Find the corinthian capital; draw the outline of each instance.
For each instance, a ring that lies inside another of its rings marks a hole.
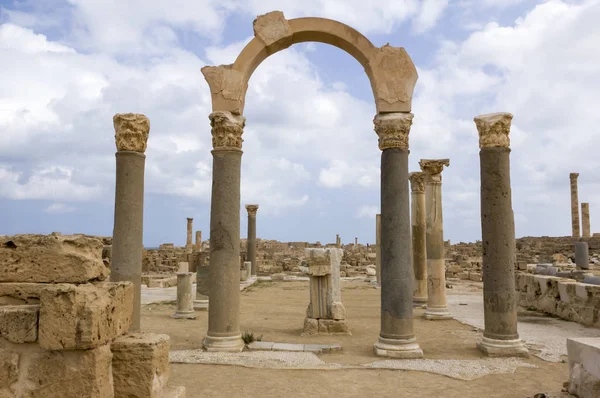
[[[479,136],[479,148],[503,147],[508,148],[510,144],[509,134],[513,115],[509,113],[503,112],[501,113],[493,113],[481,115],[474,118],[474,121],[478,130]]]
[[[146,150],[150,127],[150,123],[147,117],[142,114],[127,113],[125,114],[115,114],[113,118],[113,123],[115,131],[115,138],[116,146],[118,151],[133,151],[142,153]]]
[[[575,180],[576,181],[579,176],[579,173],[570,173],[569,177],[570,177],[571,180]]]
[[[244,207],[247,209],[249,217],[250,216],[256,216],[259,205],[255,204],[249,204]]]
[[[449,159],[422,159],[419,161],[419,165],[423,173],[425,173],[428,181],[433,182],[441,182],[442,179],[441,176],[444,166],[449,167],[450,164]]]
[[[390,113],[378,114],[374,119],[374,129],[379,138],[379,149],[384,150],[390,148],[399,148],[408,149],[408,137],[412,123],[413,115],[412,113],[405,113],[398,112],[394,113]]]
[[[243,139],[242,140],[243,129],[245,125],[245,117],[239,115],[235,115],[227,111],[218,111],[210,114],[209,117],[211,124],[212,142],[214,150],[226,150],[237,149],[241,151]]]
[[[411,172],[413,173],[409,173],[409,178],[411,185],[411,191],[414,192],[425,192],[425,187],[427,176],[424,172]]]

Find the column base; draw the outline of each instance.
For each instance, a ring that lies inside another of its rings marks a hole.
[[[193,302],[193,306],[195,311],[208,311],[209,301],[210,300],[194,300]]]
[[[453,318],[449,311],[447,307],[443,308],[435,308],[427,307],[424,315],[425,319],[430,320],[446,320],[453,319]]]
[[[181,312],[177,311],[173,314],[171,316],[172,318],[179,319],[196,319],[196,316],[194,311],[193,310],[191,311],[187,311]]]
[[[404,359],[416,359],[423,358],[423,352],[415,338],[400,340],[383,338],[380,336],[374,346],[374,351],[377,356]]]
[[[240,335],[236,336],[224,337],[218,337],[206,336],[203,342],[203,347],[206,351],[211,352],[241,352],[245,346],[245,344]]]
[[[486,337],[482,337],[482,341],[477,344],[477,348],[489,357],[529,357],[529,352],[524,343],[520,339],[508,340],[503,340],[491,339]]]
[[[423,296],[425,297],[413,297],[412,301],[414,305],[421,305],[426,304],[428,300],[427,296]]]

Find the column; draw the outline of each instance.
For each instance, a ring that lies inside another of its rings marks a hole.
[[[209,351],[241,351],[244,345],[239,328],[240,296],[239,290],[240,276],[239,251],[240,247],[240,183],[242,148],[242,137],[245,120],[243,116],[221,111],[210,113],[213,152],[213,164],[210,230],[209,294],[210,300],[208,315],[208,330],[203,345]]]
[[[358,239],[356,236],[355,239],[354,247],[355,249],[358,245]]]
[[[572,229],[572,237],[580,238],[579,214],[578,193],[577,179],[580,173],[570,173],[569,178],[570,176],[571,201],[571,207]]]
[[[192,240],[193,220],[193,218],[187,218],[187,231],[186,244],[186,248],[190,249],[193,247]]]
[[[581,210],[582,232],[582,237],[587,238],[591,237],[590,228],[590,216],[589,203],[581,203]]]
[[[409,178],[411,185],[412,204],[411,209],[412,241],[413,261],[414,283],[413,302],[419,304],[427,303],[427,266],[426,243],[426,207],[425,196],[426,174],[421,172],[414,172],[409,174]]]
[[[193,277],[196,273],[184,271],[177,272],[177,306],[176,311],[172,316],[172,318],[183,319],[195,319],[196,317],[194,306],[193,283]]]
[[[248,221],[247,244],[247,260],[251,262],[251,276],[257,276],[256,253],[256,216],[259,205],[255,204],[249,204],[245,206],[247,210],[248,214]]]
[[[426,215],[426,245],[427,267],[427,307],[425,313],[425,318],[430,320],[451,319],[452,317],[448,310],[446,298],[445,261],[445,254],[443,234],[442,195],[442,173],[444,166],[449,167],[449,159],[422,159],[419,163],[421,169],[426,175],[425,199]]]
[[[379,113],[374,120],[375,130],[379,138],[379,148],[382,152],[381,159],[381,328],[378,340],[374,346],[375,355],[399,358],[420,358],[424,355],[414,335],[413,324],[411,247],[408,169],[408,137],[413,117],[411,113]]]
[[[110,281],[131,281],[134,285],[134,297],[132,323],[129,331],[140,331],[141,290],[142,256],[143,246],[143,210],[144,188],[145,154],[150,126],[149,119],[145,115],[128,113],[129,114],[116,114],[113,118],[117,151],[116,156],[116,178],[114,221]]]
[[[336,242],[335,244],[337,248],[338,246],[338,249],[341,245],[341,240],[338,233],[337,235],[336,233]]]
[[[514,216],[512,206],[510,178],[510,144],[509,135],[512,117],[511,113],[495,113],[476,116],[474,120],[479,134],[481,186],[481,213],[483,261],[482,267],[484,290],[484,322],[485,328],[482,340],[477,347],[488,356],[528,356],[528,351],[517,333],[517,300],[515,286],[514,266],[516,255]]]
[[[195,240],[195,250],[198,252],[202,251],[202,232],[200,231],[196,231]]]
[[[376,217],[376,274],[377,286],[381,286],[381,214],[377,214]]]

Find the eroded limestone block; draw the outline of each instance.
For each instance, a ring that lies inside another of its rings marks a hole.
[[[567,347],[569,362],[569,381],[568,392],[582,398],[590,398],[600,396],[600,338],[577,338],[573,339],[569,338],[567,341]]]
[[[0,305],[8,305],[31,304],[39,304],[39,298],[42,289],[48,286],[47,284],[39,283],[0,283]]]
[[[109,270],[102,261],[103,242],[99,239],[81,235],[53,235],[18,235],[2,237],[0,243],[0,282],[84,283],[89,281],[104,280],[109,274]]]
[[[15,343],[23,343],[36,341],[38,336],[38,327],[39,305],[7,305],[5,306],[0,306],[0,337],[4,338],[9,341]]]
[[[129,282],[100,282],[102,283],[77,285],[62,284],[52,285],[42,290],[40,299],[39,332],[39,343],[43,349],[53,350],[91,349],[109,343],[117,337],[127,332],[131,324],[133,308],[133,284]]]
[[[4,348],[0,346],[0,397],[13,397],[10,386],[17,382],[19,374],[19,364],[20,354]]]
[[[146,333],[132,333],[120,337],[113,342],[111,348],[113,355],[113,373],[115,398],[149,398],[162,397],[162,392],[167,386],[170,373],[168,353],[169,353],[169,336],[164,334]]]

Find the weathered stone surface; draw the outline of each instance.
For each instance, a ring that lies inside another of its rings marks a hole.
[[[348,328],[347,324],[345,320],[323,319],[318,319],[318,334],[342,334],[349,335],[351,334]]]
[[[90,281],[106,279],[110,270],[103,264],[102,257],[103,243],[100,239],[79,235],[53,235],[23,235],[5,236],[0,239],[0,282],[33,282],[56,283],[82,283]]]
[[[510,142],[509,135],[513,114],[504,112],[479,115],[474,119],[479,135],[479,144],[480,148],[500,147],[510,147]]]
[[[113,121],[115,132],[115,136],[116,146],[118,151],[131,151],[143,153],[146,150],[150,127],[150,123],[147,117],[141,114],[128,113],[124,114],[114,114]]]
[[[41,347],[50,350],[91,349],[109,343],[117,337],[127,332],[131,324],[133,308],[133,284],[129,282],[105,282],[93,284],[74,285],[62,284],[54,285],[42,290],[39,321],[39,342]]]
[[[319,327],[318,320],[313,318],[309,318],[307,317],[304,322],[304,326],[303,328],[302,335],[317,335],[319,332]]]
[[[142,398],[151,398],[160,397],[167,385],[170,373],[168,356],[169,348],[169,336],[164,334],[144,333],[132,333],[120,337],[113,342],[111,348],[113,355],[113,374],[115,397]]]
[[[569,338],[567,341],[567,347],[569,363],[569,377],[568,392],[582,398],[595,398],[600,396],[600,338]]]
[[[23,343],[36,341],[38,336],[38,327],[39,305],[7,305],[5,306],[0,306],[0,337],[4,338],[9,341],[15,343]]]
[[[273,11],[266,14],[258,16],[253,23],[253,27],[255,36],[264,43],[267,47],[278,42],[277,49],[282,49],[292,45],[292,31],[287,20],[286,20],[282,11]]]
[[[0,340],[0,396],[14,397],[31,398],[113,398],[112,367],[112,354],[108,345],[89,350],[67,351],[49,351],[41,349],[38,344],[13,344]]]
[[[0,283],[0,305],[8,305],[31,304],[39,304],[39,298],[42,289],[48,286],[47,284],[39,283]]]

